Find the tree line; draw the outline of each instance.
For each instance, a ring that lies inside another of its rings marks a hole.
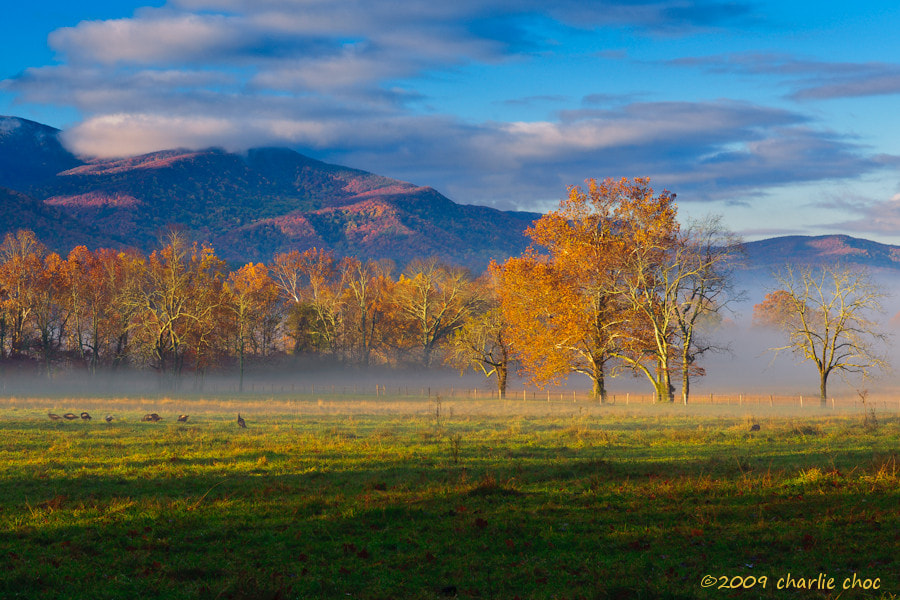
[[[247,366],[290,356],[343,365],[419,365],[426,368],[445,363],[494,377],[500,398],[505,396],[509,372],[517,370],[542,386],[579,372],[592,380],[594,398],[606,401],[608,378],[624,374],[645,378],[659,402],[673,402],[679,384],[681,401],[688,403],[691,381],[705,373],[699,361],[708,352],[722,350],[709,336],[731,304],[742,297],[734,288],[733,276],[741,244],[714,218],[681,227],[673,193],[654,193],[647,178],[588,180],[586,189],[573,185],[558,209],[541,216],[526,232],[533,244],[521,255],[492,265],[479,277],[433,258],[412,260],[400,273],[391,261],[340,257],[318,248],[276,254],[268,264],[250,263],[231,271],[211,247],[190,242],[178,229],[167,232],[156,251],[74,248],[65,258],[46,249],[30,230],[7,235],[0,247],[0,361],[38,365],[48,374],[63,368],[79,368],[95,374],[100,369],[147,368],[175,382],[187,371],[201,376],[215,369],[238,372],[242,389]],[[780,302],[766,321],[785,327],[801,321],[793,316],[805,303]]]
[[[189,243],[182,231],[168,231],[159,249],[147,255],[136,250],[74,248],[65,258],[46,249],[32,232],[24,230],[6,236],[0,247],[0,360],[38,363],[48,373],[63,367],[79,367],[93,373],[102,368],[144,367],[175,378],[188,371],[201,375],[217,368],[237,368],[242,378],[248,361],[272,359],[285,354],[313,357],[345,364],[396,364],[413,361],[430,367],[448,338],[466,319],[479,312],[484,301],[481,281],[472,279],[467,271],[432,259],[414,261],[396,278],[393,263],[347,257],[339,260],[330,252],[316,248],[275,255],[269,264],[249,263],[231,272],[211,247]]]

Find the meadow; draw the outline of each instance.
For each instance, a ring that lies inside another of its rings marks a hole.
[[[835,409],[752,406],[604,406],[588,403],[480,399],[244,395],[165,398],[12,398],[0,400],[0,598],[174,598],[548,599],[553,598],[896,598],[900,592],[900,420],[895,411],[851,405]],[[92,421],[52,422],[46,412],[91,411]],[[161,414],[160,423],[140,422],[142,413]],[[237,412],[248,421],[246,430],[236,426]],[[176,423],[178,413],[190,413],[188,423]]]

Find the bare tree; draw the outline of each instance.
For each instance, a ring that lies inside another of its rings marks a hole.
[[[887,295],[872,281],[865,269],[841,267],[801,268],[798,272],[788,266],[784,271],[774,276],[783,289],[768,294],[764,302],[754,306],[754,319],[756,323],[776,327],[788,336],[788,344],[772,349],[777,354],[783,351],[789,351],[816,365],[819,376],[821,404],[826,404],[828,378],[834,372],[867,376],[875,369],[887,369],[887,363],[877,350],[888,341],[887,336],[880,332],[874,319],[877,314],[882,312],[880,302]]]
[[[740,240],[725,229],[719,217],[712,217],[692,224],[681,233],[673,263],[678,266],[675,282],[674,299],[676,330],[679,345],[682,385],[682,403],[688,404],[691,376],[703,372],[695,365],[701,355],[711,351],[722,351],[727,349],[713,343],[702,334],[705,326],[721,321],[721,314],[730,304],[743,298],[743,294],[735,291],[733,272],[740,250]]]
[[[477,296],[476,307],[462,325],[449,336],[447,362],[459,368],[462,374],[468,368],[479,371],[487,378],[496,377],[499,398],[505,398],[512,350],[508,337],[508,326],[504,319],[499,300],[500,269],[493,261],[488,271],[475,281],[474,288]]]

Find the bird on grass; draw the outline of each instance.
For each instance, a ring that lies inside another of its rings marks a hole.
[[[58,415],[53,413],[48,413],[48,417],[53,421],[58,421],[62,418]]]
[[[113,420],[113,416],[111,415],[106,415],[105,417],[105,421],[110,424]]]
[[[62,416],[67,420],[73,420],[79,417],[73,413],[67,413]]]
[[[183,423],[187,422],[189,415],[183,414],[177,418],[177,421]]]
[[[246,428],[247,426],[245,421],[241,416],[239,412],[237,419],[237,423],[240,428]]]
[[[85,412],[81,412],[80,415],[81,419],[85,421],[88,421],[92,419],[91,415],[88,414],[90,413]]]
[[[760,425],[758,424],[753,424],[750,429],[751,433],[753,431],[759,431],[760,429]]]
[[[157,422],[163,419],[156,413],[152,413],[146,414],[141,418],[141,421],[146,422]]]

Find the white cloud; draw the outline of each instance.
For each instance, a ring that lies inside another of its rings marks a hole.
[[[784,182],[855,176],[878,167],[853,140],[813,129],[808,119],[796,113],[742,102],[638,102],[635,95],[616,95],[613,108],[566,111],[540,121],[468,122],[451,115],[423,113],[411,78],[447,73],[462,67],[524,59],[541,46],[531,28],[535,22],[553,21],[556,31],[585,30],[600,24],[625,23],[655,31],[711,26],[747,15],[747,5],[711,0],[610,1],[591,3],[575,0],[556,2],[485,0],[379,2],[364,0],[175,0],[161,8],[143,9],[130,19],[85,22],[51,33],[50,43],[63,60],[59,65],[30,69],[0,85],[26,102],[71,104],[86,116],[83,121],[65,133],[64,140],[79,154],[117,156],[181,147],[241,149],[265,145],[288,145],[329,160],[436,187],[458,201],[514,207],[559,197],[568,185],[592,177],[648,175],[701,199],[713,199]],[[587,100],[611,99],[598,95]]]
[[[148,18],[82,22],[78,26],[58,29],[50,34],[48,41],[51,47],[74,63],[96,63],[102,65],[113,65],[117,63],[126,63],[139,65],[182,64],[234,53],[247,43],[247,31],[237,19],[220,15],[184,15],[161,15]]]

